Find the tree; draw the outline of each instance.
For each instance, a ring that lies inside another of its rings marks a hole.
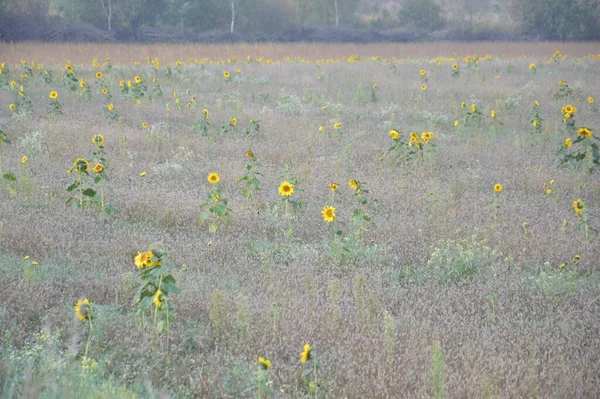
[[[112,16],[112,0],[103,0],[99,0],[101,4],[102,8],[107,19],[108,31],[111,32],[112,28],[111,24]],[[105,1],[106,1],[106,5],[105,6]]]
[[[406,0],[403,4],[399,12],[399,18],[401,23],[410,28],[431,31],[440,29],[444,24],[444,20],[442,16],[442,7],[434,0]]]

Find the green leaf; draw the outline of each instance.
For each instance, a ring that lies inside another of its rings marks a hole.
[[[209,227],[209,231],[212,233],[215,233],[218,229],[218,225],[216,223],[212,223]]]
[[[199,220],[199,224],[203,224],[208,218],[210,215],[210,213],[208,212],[202,212],[200,215]]]
[[[169,294],[177,294],[181,293],[181,289],[178,287],[173,283],[164,283],[164,281],[161,285],[161,289],[165,292]]]
[[[67,187],[66,190],[67,192],[71,192],[72,191],[80,185],[81,183],[80,181],[76,181],[76,182]]]
[[[16,181],[16,177],[14,173],[8,173],[3,175],[4,179],[11,181]]]
[[[96,195],[96,191],[90,188],[88,188],[82,192],[82,194],[88,197],[94,197]]]

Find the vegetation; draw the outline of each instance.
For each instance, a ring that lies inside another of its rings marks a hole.
[[[595,43],[492,43],[402,45],[86,45],[35,43],[0,44],[0,276],[0,397],[7,398],[176,398],[567,397],[599,397],[600,233],[600,173],[598,89],[600,58]]]

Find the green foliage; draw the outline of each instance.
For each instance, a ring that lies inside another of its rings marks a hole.
[[[574,0],[516,0],[513,10],[513,15],[522,22],[520,28],[523,34],[535,36],[551,40],[568,40],[574,38],[591,40],[600,38],[599,11],[597,1],[589,0],[578,2]]]
[[[432,355],[430,377],[431,375],[431,396],[436,399],[441,399],[446,397],[446,388],[447,370],[444,352],[439,341],[434,341],[431,347]]]
[[[399,18],[402,25],[408,28],[430,31],[438,30],[444,26],[444,19],[442,15],[442,7],[434,0],[406,0],[403,4],[399,12]]]

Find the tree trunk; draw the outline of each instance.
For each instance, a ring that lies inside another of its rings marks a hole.
[[[235,0],[231,0],[231,4],[232,16],[231,22],[230,33],[232,34],[234,33],[235,15]]]
[[[339,19],[338,8],[338,4],[337,0],[334,0],[335,14],[335,24],[336,28],[339,28]]]
[[[112,0],[108,0],[108,13],[107,17],[108,21],[108,31],[111,32],[111,28],[112,10]]]

